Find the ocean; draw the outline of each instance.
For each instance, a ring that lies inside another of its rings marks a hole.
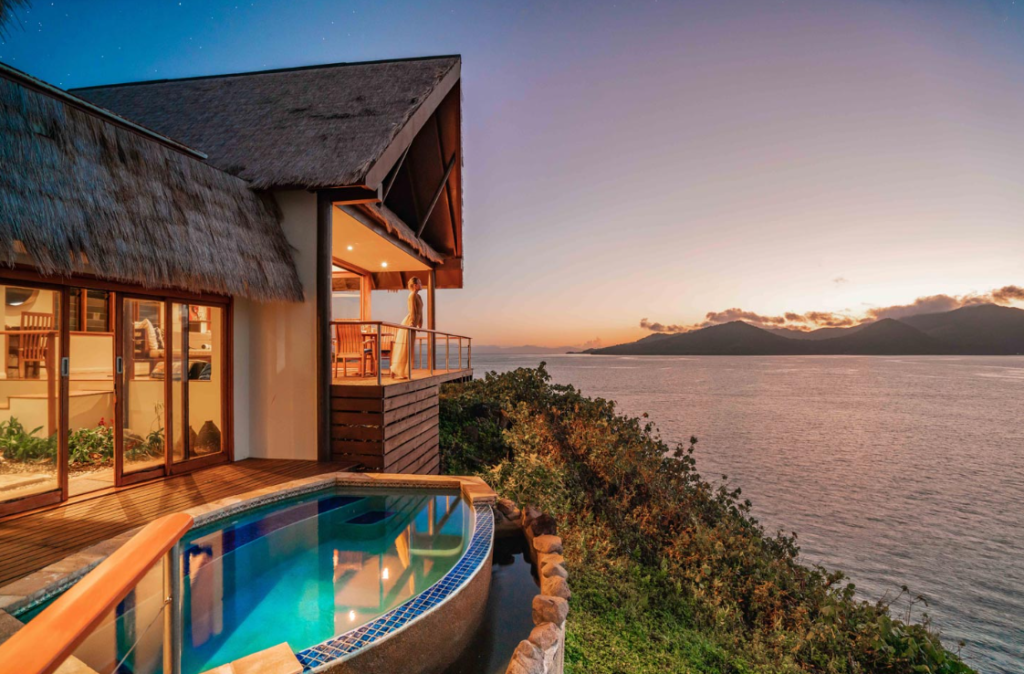
[[[911,607],[915,620],[927,612],[948,649],[961,651],[964,660],[985,674],[1024,673],[1024,357],[626,357],[571,355],[474,355],[475,376],[546,362],[554,382],[575,385],[587,395],[615,400],[622,412],[635,416],[647,411],[667,443],[680,443],[697,436],[696,465],[706,479],[726,479],[753,502],[753,513],[769,531],[796,532],[803,560],[844,571],[865,600],[896,597],[902,585],[928,602]],[[901,616],[908,610],[905,602],[898,605]]]

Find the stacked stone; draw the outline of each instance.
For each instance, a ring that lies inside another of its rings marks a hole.
[[[568,575],[564,563],[562,539],[558,536],[555,519],[528,505],[520,511],[509,499],[500,499],[495,506],[508,519],[518,519],[527,543],[532,560],[538,570],[540,582],[540,594],[534,597],[532,604],[532,615],[535,626],[528,638],[518,644],[505,674],[562,674],[564,667],[564,647],[565,623],[569,609],[568,601],[571,595],[567,580]]]

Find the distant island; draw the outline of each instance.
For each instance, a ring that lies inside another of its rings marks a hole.
[[[1019,355],[1024,354],[1024,310],[991,304],[978,304],[946,312],[914,315],[895,319],[884,319],[847,328],[826,328],[805,332],[789,329],[764,329],[739,321],[673,334],[655,333],[635,342],[585,351],[597,355]]]

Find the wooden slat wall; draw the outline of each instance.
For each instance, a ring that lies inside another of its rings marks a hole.
[[[439,377],[377,387],[333,385],[331,404],[331,432],[332,458],[336,461],[359,461],[368,470],[412,474],[439,474],[438,435],[438,407]]]

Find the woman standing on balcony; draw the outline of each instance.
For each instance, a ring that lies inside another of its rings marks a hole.
[[[393,379],[406,379],[410,377],[410,347],[412,340],[412,330],[399,330],[392,352],[390,362],[390,371]],[[402,321],[402,325],[417,328],[422,327],[423,317],[423,302],[419,294],[422,284],[418,277],[412,277],[407,285],[410,291],[408,302],[408,313]]]

